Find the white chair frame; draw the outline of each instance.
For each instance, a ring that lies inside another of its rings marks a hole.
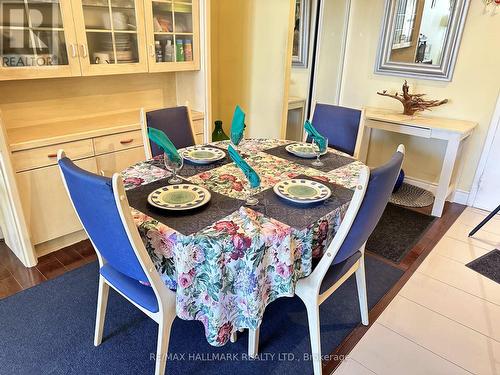
[[[146,160],[152,159],[152,155],[148,133],[148,129],[146,116],[146,112],[144,108],[140,108],[140,124]],[[184,106],[187,108],[187,112],[188,114],[191,132],[194,140],[196,140],[194,126],[192,118],[192,114],[189,102],[186,102]]]
[[[355,219],[364,197],[368,184],[370,173],[369,168],[365,166],[361,169],[357,186],[350,204],[343,220],[334,238],[323,256],[313,271],[310,275],[297,281],[295,294],[300,297],[306,306],[308,318],[312,351],[313,366],[315,375],[320,375],[322,371],[321,354],[320,331],[319,306],[354,273],[356,274],[359,301],[363,325],[368,325],[368,312],[365,275],[364,262],[364,244],[360,250],[363,254],[359,260],[333,285],[324,293],[320,294],[320,289],[323,279],[330,267],[332,262],[348,234]],[[248,353],[251,358],[257,357],[258,351],[259,329],[249,331],[249,342]]]
[[[165,373],[171,327],[176,315],[176,293],[167,288],[151,260],[143,243],[137,228],[132,218],[131,211],[120,174],[116,173],[112,177],[112,184],[116,205],[129,240],[143,270],[157,299],[159,311],[154,313],[142,307],[122,293],[108,280],[101,275],[99,277],[98,299],[94,340],[94,345],[99,346],[102,341],[103,332],[109,289],[111,287],[140,310],[155,321],[159,326],[157,340],[157,349],[155,367],[155,375],[161,375]],[[107,262],[86,232],[96,252],[100,267],[104,266]],[[61,170],[62,179],[71,202],[75,209],[64,175]],[[58,150],[58,161],[66,156],[63,150]],[[79,216],[82,226],[86,229]]]
[[[364,259],[365,243],[359,250],[362,254],[356,263],[334,284],[324,292],[320,294],[321,284],[332,262],[340,249],[352,226],[364,198],[369,181],[370,169],[366,166],[361,169],[357,187],[345,216],[336,234],[327,250],[313,271],[310,275],[297,281],[295,293],[304,302],[307,311],[310,334],[311,348],[313,363],[314,375],[322,375],[320,328],[319,306],[353,274],[355,273],[361,317],[361,322],[364,326],[369,324],[369,312],[368,308]],[[258,347],[259,329],[249,331],[249,340],[248,355],[255,358],[258,353]],[[399,145],[397,151],[405,154],[405,145]]]

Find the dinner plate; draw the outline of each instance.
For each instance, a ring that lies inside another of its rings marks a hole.
[[[296,156],[303,158],[314,158],[316,157],[316,153],[314,151],[314,146],[310,143],[300,142],[302,143],[294,143],[290,144],[285,147],[286,151]],[[323,155],[328,151],[326,150],[321,154]]]
[[[175,185],[169,185],[158,189],[152,192],[148,197],[148,202],[154,206],[163,209],[179,211],[193,209],[202,206],[207,203],[208,203],[211,198],[210,192],[206,189],[197,185],[187,184],[179,184]]]
[[[197,146],[191,146],[179,150],[182,157],[186,160],[193,163],[200,164],[209,164],[222,159],[225,157],[224,151],[218,148],[213,147]]]
[[[331,196],[331,189],[319,182],[306,179],[292,179],[280,182],[274,186],[273,191],[279,196],[287,200],[297,203],[304,203],[304,204],[324,201]]]

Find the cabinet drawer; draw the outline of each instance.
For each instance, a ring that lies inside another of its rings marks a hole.
[[[131,148],[143,145],[142,135],[140,130],[132,131],[94,138],[94,147],[96,155],[98,155],[117,151]]]
[[[121,151],[102,155],[96,157],[97,165],[100,174],[101,172],[106,176],[110,177],[116,172],[120,172],[132,165],[145,160],[145,153],[143,147],[137,147],[130,149]]]
[[[17,151],[12,153],[12,159],[14,168],[16,172],[28,170],[57,164],[57,152],[59,149],[63,149],[69,158],[75,160],[93,156],[94,153],[91,139],[65,143],[48,146],[27,150]]]
[[[204,123],[203,119],[199,119],[201,120],[197,120],[193,121],[194,134],[196,135],[199,134],[203,134],[204,132]]]

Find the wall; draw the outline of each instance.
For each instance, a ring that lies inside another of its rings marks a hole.
[[[287,75],[289,71],[287,60],[291,53],[291,46],[288,42],[290,31],[289,27],[293,8],[293,0],[217,0],[212,6],[212,46],[212,97],[213,119],[222,119],[226,133],[229,129],[235,105],[239,104],[247,114],[247,137],[279,137],[283,120],[284,99],[288,88],[288,80]]]
[[[450,98],[450,103],[434,109],[430,115],[475,121],[480,123],[466,145],[459,171],[458,189],[469,191],[473,180],[493,111],[500,85],[500,75],[497,70],[500,65],[500,50],[497,38],[500,33],[500,16],[483,15],[483,2],[473,0],[470,7],[455,70],[454,76],[451,82],[442,82],[412,79],[408,79],[412,92],[427,93],[429,98]],[[383,12],[384,1],[352,0],[347,50],[341,99],[343,105],[356,107],[371,106],[401,110],[400,102],[376,95],[376,91],[386,89],[390,91],[400,90],[404,78],[379,75],[373,74]],[[445,148],[443,142],[419,139],[382,132],[373,131],[368,160],[371,166],[379,165],[386,161],[399,143],[404,143],[407,147],[407,156],[404,167],[409,176],[433,182],[437,181]]]

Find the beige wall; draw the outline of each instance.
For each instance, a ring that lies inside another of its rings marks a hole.
[[[413,91],[428,94],[429,98],[449,98],[450,103],[434,109],[430,115],[477,121],[479,125],[466,146],[462,163],[460,167],[458,188],[465,191],[470,190],[500,86],[500,49],[497,37],[500,33],[500,23],[498,18],[483,14],[484,5],[479,1],[472,0],[470,7],[455,70],[454,76],[451,82],[410,79],[408,81]],[[341,101],[343,105],[356,107],[371,106],[396,109],[401,109],[400,103],[394,100],[376,95],[376,91],[386,89],[391,91],[400,90],[404,78],[379,75],[373,74],[383,12],[384,1],[352,0],[348,41]],[[439,141],[432,141],[380,132],[373,132],[368,159],[370,165],[378,165],[387,160],[400,141],[407,146],[407,156],[404,167],[409,176],[434,182],[437,180],[444,152],[444,144]]]
[[[290,16],[293,9],[293,0],[218,0],[213,2],[212,13],[212,40],[214,48],[212,50],[212,97],[213,119],[221,119],[224,123],[224,129],[228,131],[235,105],[240,104],[247,114],[247,137],[279,137],[283,120],[284,99],[288,90],[288,75],[287,61],[292,52],[289,43],[290,27]]]

